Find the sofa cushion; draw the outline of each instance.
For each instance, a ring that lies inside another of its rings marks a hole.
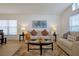
[[[36,39],[40,37],[44,38],[45,39],[51,39],[51,37],[49,36],[31,36],[32,39]]]
[[[70,35],[70,32],[66,32],[68,33],[64,33],[63,36],[64,39],[67,39],[68,35]]]
[[[72,49],[73,43],[73,42],[68,40],[64,40],[63,43],[64,46],[69,49]]]
[[[40,33],[44,36],[47,36],[48,35],[48,31],[45,29]]]
[[[75,41],[76,38],[74,36],[70,35],[68,35],[68,40],[71,41]]]
[[[63,44],[63,41],[66,39],[60,38],[56,40],[58,41],[57,42],[61,44]]]
[[[71,50],[72,48],[73,42],[65,39],[63,38],[59,38],[57,41],[58,43]]]
[[[41,36],[41,31],[39,30],[37,30],[37,36]]]
[[[36,30],[32,30],[31,33],[32,36],[36,36],[37,34]]]
[[[79,41],[79,32],[71,32],[71,34],[74,38],[75,36],[75,41]]]
[[[76,39],[76,41],[79,41],[79,36],[77,36]]]
[[[71,32],[71,35],[76,37],[79,36],[79,32]]]
[[[42,38],[47,39],[51,39],[51,37],[49,36],[41,36]]]

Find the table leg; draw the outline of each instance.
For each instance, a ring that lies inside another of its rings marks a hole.
[[[56,41],[56,35],[55,37],[55,43]]]
[[[42,55],[42,45],[40,45],[40,55]]]
[[[23,36],[23,42],[24,40],[24,34]]]
[[[53,49],[53,42],[52,44],[52,51]]]
[[[7,38],[3,38],[5,39],[5,45],[7,42]]]
[[[28,45],[28,52],[29,50],[29,43],[27,43]]]

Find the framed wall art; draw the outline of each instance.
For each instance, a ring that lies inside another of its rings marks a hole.
[[[32,28],[47,28],[47,21],[45,20],[33,20],[32,23]]]

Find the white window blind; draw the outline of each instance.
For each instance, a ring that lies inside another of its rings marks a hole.
[[[75,32],[79,32],[79,14],[75,14],[77,15],[70,16],[69,22],[70,30],[70,31]]]
[[[0,30],[3,30],[5,35],[16,35],[17,33],[17,20],[0,20]]]
[[[11,35],[15,35],[17,32],[17,21],[15,20],[9,20],[9,34]]]

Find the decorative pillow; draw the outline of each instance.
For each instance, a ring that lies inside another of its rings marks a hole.
[[[48,31],[45,29],[40,33],[44,36],[47,36],[48,35]]]
[[[36,36],[37,34],[38,33],[34,30],[32,30],[31,33],[32,36]]]
[[[67,39],[68,35],[71,35],[70,32],[65,33],[63,34],[63,38]]]
[[[77,36],[76,39],[76,41],[79,41],[79,36]]]
[[[41,31],[39,30],[37,30],[37,36],[40,36],[41,35]]]
[[[68,35],[68,40],[73,42],[74,40],[75,42],[75,37],[70,35]]]
[[[31,36],[30,33],[25,33],[25,39],[29,40],[30,38],[31,40]]]

